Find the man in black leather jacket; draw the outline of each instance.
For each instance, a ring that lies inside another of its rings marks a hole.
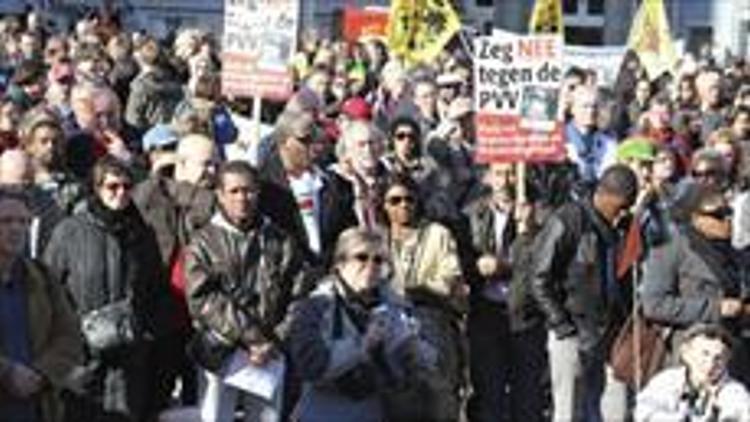
[[[554,421],[601,421],[602,417],[599,407],[605,383],[606,336],[613,312],[623,306],[623,293],[615,278],[617,234],[614,227],[621,214],[632,206],[637,196],[637,177],[628,167],[616,165],[606,170],[596,185],[592,198],[564,205],[551,216],[535,239],[534,250],[530,275],[534,297],[545,314],[550,331],[548,346],[553,391]]]
[[[471,287],[468,324],[470,370],[472,394],[467,406],[468,418],[473,422],[508,420],[531,422],[543,421],[546,398],[543,381],[547,376],[545,343],[547,334],[543,316],[534,303],[526,275],[534,234],[538,230],[532,205],[516,198],[516,169],[512,164],[496,163],[489,166],[483,178],[484,182],[491,191],[465,209],[466,229],[459,231],[469,239],[463,239],[463,268]]]

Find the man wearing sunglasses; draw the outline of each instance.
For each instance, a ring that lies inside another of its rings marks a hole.
[[[722,191],[716,188],[696,185],[690,195],[695,200],[691,203],[688,222],[675,230],[669,242],[652,250],[647,256],[644,266],[642,290],[642,299],[645,316],[670,327],[676,332],[672,337],[674,347],[678,345],[685,327],[698,322],[721,324],[740,339],[735,359],[729,365],[730,374],[747,384],[748,372],[747,351],[748,337],[741,337],[747,326],[749,284],[746,261],[730,244],[732,229],[732,211]]]
[[[692,180],[701,185],[722,188],[728,183],[728,165],[725,161],[724,157],[717,151],[713,149],[707,149],[705,148],[697,151],[693,156],[691,167],[691,176]]]
[[[310,113],[286,111],[278,119],[272,136],[273,146],[266,156],[262,158],[258,166],[263,185],[259,202],[260,211],[293,235],[298,240],[298,246],[304,248],[311,259],[326,260],[339,233],[345,228],[356,224],[356,216],[353,209],[353,192],[347,181],[319,169],[314,162],[314,154],[316,145],[320,140],[315,117]],[[355,121],[351,125],[363,126],[363,122]]]

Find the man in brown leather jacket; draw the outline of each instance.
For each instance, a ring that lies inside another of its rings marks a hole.
[[[251,365],[262,367],[280,354],[281,324],[285,317],[289,304],[305,291],[306,267],[301,250],[287,234],[262,217],[257,211],[260,186],[257,171],[245,162],[233,161],[225,164],[218,173],[216,190],[219,209],[209,224],[195,235],[187,251],[185,267],[188,303],[193,322],[202,334],[209,334],[232,351],[245,351]],[[206,372],[208,384],[201,400],[202,420],[219,421],[233,421],[236,402],[241,398],[246,402],[245,410],[248,420],[266,421],[279,419],[280,403],[270,405],[241,396],[238,391],[222,382],[225,363]]]

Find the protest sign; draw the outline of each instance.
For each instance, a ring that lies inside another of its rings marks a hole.
[[[480,162],[535,162],[556,161],[565,157],[563,140],[563,124],[559,110],[559,96],[562,77],[562,37],[558,35],[535,35],[521,36],[505,33],[498,36],[479,37],[475,41],[475,104],[478,147],[476,159]]]
[[[626,46],[581,46],[565,45],[563,51],[563,66],[564,72],[574,66],[589,70],[595,71],[597,76],[597,84],[600,86],[614,86],[620,66],[626,51]]]
[[[224,94],[239,97],[254,97],[284,99],[291,94],[293,87],[288,65],[296,49],[296,37],[298,22],[298,0],[225,0],[225,5],[222,62],[222,90]]]
[[[380,38],[385,39],[387,32],[389,13],[388,9],[361,9],[353,7],[347,7],[344,9],[343,22],[343,36],[346,41],[351,42],[356,42],[364,38]]]

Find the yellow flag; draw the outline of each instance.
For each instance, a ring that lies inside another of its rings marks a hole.
[[[628,48],[635,52],[651,79],[655,79],[665,72],[672,71],[678,59],[673,41],[670,32],[667,18],[662,0],[643,0],[641,5],[633,21],[628,41]]]
[[[532,12],[529,24],[529,34],[546,33],[557,33],[562,34],[564,25],[563,20],[562,4],[560,0],[536,0],[534,8]]]
[[[405,56],[409,50],[409,45],[413,36],[416,6],[417,0],[394,0],[391,5],[387,34],[388,45],[391,52],[398,56]]]
[[[388,32],[388,43],[391,51],[396,55],[401,57],[408,63],[427,62],[433,60],[442,50],[446,44],[461,27],[460,19],[451,4],[450,0],[393,0],[391,7]]]

